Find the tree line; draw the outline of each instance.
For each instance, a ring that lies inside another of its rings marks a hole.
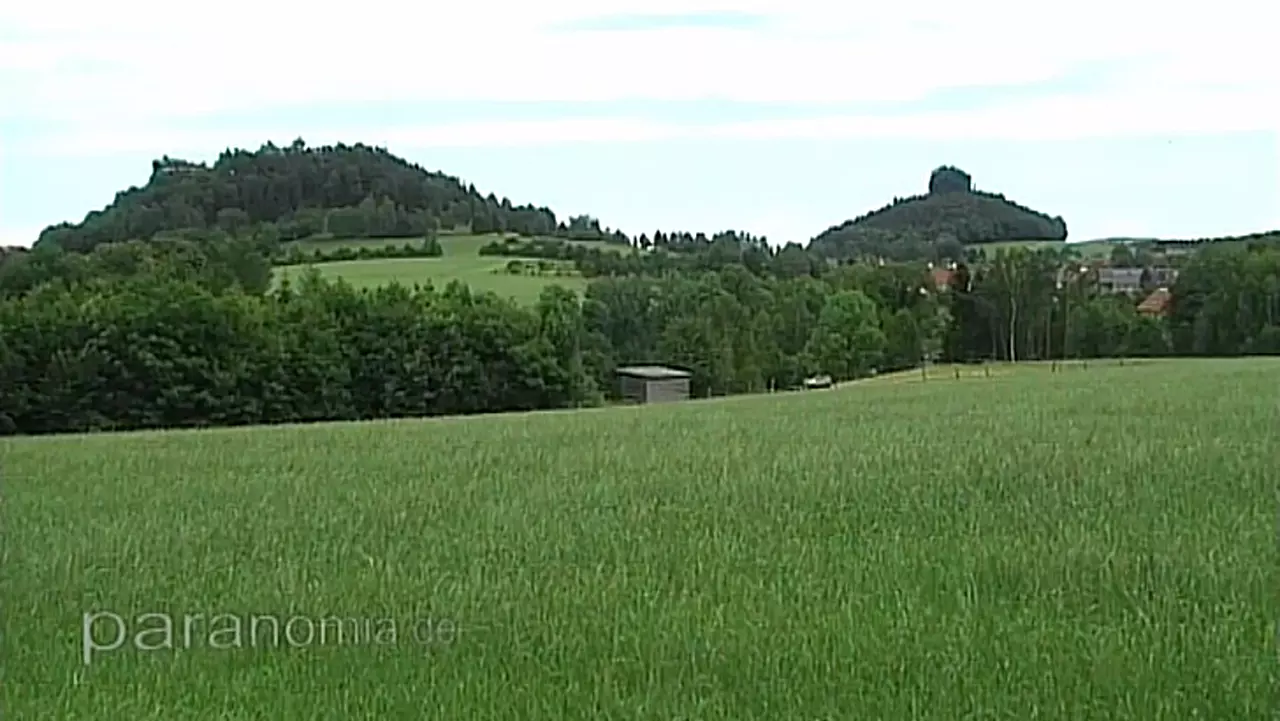
[[[456,177],[428,171],[393,155],[385,149],[361,144],[309,147],[300,139],[283,149],[269,142],[256,151],[226,149],[212,165],[165,157],[154,162],[148,184],[121,191],[105,209],[89,213],[80,223],[61,223],[45,229],[34,244],[84,253],[101,244],[151,238],[164,233],[194,229],[265,233],[286,241],[318,236],[419,238],[436,231],[465,227],[475,233],[514,232],[529,236],[552,235],[582,239],[615,239],[618,234],[587,215],[561,220],[549,208],[513,204],[509,199],[483,194]]]
[[[792,244],[778,252],[766,245],[728,233],[724,233],[698,244],[649,245],[643,250],[638,246],[624,246],[590,243],[574,243],[552,238],[527,239],[512,237],[492,241],[479,248],[479,254],[484,255],[545,260],[571,261],[580,274],[589,278],[599,277],[644,276],[659,277],[678,272],[694,272],[740,265],[756,275],[780,275],[790,277],[818,274],[827,262],[810,254],[797,244]]]
[[[272,260],[277,267],[348,261],[402,258],[424,258],[441,257],[444,249],[434,233],[426,237],[398,244],[386,244],[368,243],[337,246],[333,248],[317,247],[308,247],[295,243],[275,245]]]
[[[597,240],[651,250],[698,254],[720,245],[768,249],[766,239],[733,230],[713,235],[661,231],[632,238],[586,214],[560,220],[550,208],[513,204],[509,199],[483,194],[454,176],[428,171],[379,148],[361,144],[309,147],[300,139],[282,148],[268,142],[256,151],[227,149],[211,165],[167,157],[154,161],[148,184],[123,190],[102,210],[91,212],[79,223],[62,223],[46,228],[35,243],[84,253],[101,244],[154,237],[194,229],[272,236],[284,242],[313,238],[421,238],[462,228],[474,234],[503,233],[574,240]],[[929,195],[904,199],[831,229],[815,238],[809,249],[824,259],[843,260],[870,256],[898,260],[960,261],[965,243],[1001,239],[1066,238],[1062,219],[1049,217],[1005,200],[1002,196],[973,191],[963,170],[943,167],[931,176]]]
[[[206,234],[107,244],[81,254],[44,246],[0,267],[0,431],[26,434],[98,430],[364,419],[577,407],[604,403],[618,395],[613,372],[618,365],[651,362],[691,369],[693,395],[706,396],[795,388],[811,375],[831,374],[838,382],[924,363],[1092,357],[1280,353],[1280,249],[1227,246],[1202,250],[1188,260],[1173,290],[1172,311],[1167,319],[1137,313],[1137,298],[1099,293],[1090,271],[1055,251],[1001,251],[986,265],[958,267],[947,288],[939,288],[921,263],[847,263],[798,274],[755,272],[744,262],[650,274],[603,276],[590,281],[582,297],[552,284],[531,308],[454,283],[445,288],[391,286],[360,290],[311,272],[271,290],[270,238]]]
[[[1050,216],[1015,203],[1001,194],[974,190],[969,174],[952,166],[941,166],[931,173],[927,194],[894,199],[890,204],[830,228],[814,237],[810,247],[817,253],[830,258],[883,257],[898,260],[960,261],[965,257],[964,248],[975,244],[1022,240],[1045,240],[1062,241],[1067,238],[1066,223],[1060,216]]]
[[[471,186],[364,145],[308,148],[299,140],[286,148],[226,151],[211,166],[163,157],[146,187],[129,189],[81,223],[50,227],[30,251],[0,249],[0,432],[22,433],[354,419],[556,408],[599,404],[618,397],[613,371],[619,364],[669,363],[691,369],[695,396],[795,388],[813,374],[845,380],[925,363],[1096,357],[1280,353],[1280,249],[1271,234],[1232,244],[1203,244],[1184,261],[1166,316],[1140,314],[1137,298],[1100,292],[1095,272],[1064,249],[976,254],[962,239],[1065,235],[1065,224],[973,188],[967,173],[945,166],[931,175],[929,196],[906,199],[821,235],[809,245],[770,246],[764,238],[737,231],[703,234],[660,231],[632,239],[585,214],[560,221],[550,210],[482,196]],[[480,251],[490,255],[569,261],[590,281],[582,297],[553,285],[533,308],[461,286],[358,290],[310,272],[272,289],[273,266],[330,260],[440,255],[437,232],[456,226],[505,235]],[[406,239],[401,245],[306,250],[293,239],[372,236]],[[925,262],[955,271],[941,287]]]

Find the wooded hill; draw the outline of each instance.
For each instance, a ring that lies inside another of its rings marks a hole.
[[[148,184],[123,191],[104,209],[91,212],[79,223],[63,223],[44,229],[36,244],[82,254],[104,244],[179,235],[191,241],[191,231],[254,236],[276,262],[283,262],[281,242],[319,236],[346,238],[423,238],[438,230],[469,229],[471,233],[512,232],[531,238],[588,239],[630,244],[644,250],[662,250],[762,265],[768,258],[786,256],[786,275],[805,274],[813,264],[869,257],[900,261],[965,261],[967,246],[1003,241],[1066,240],[1066,222],[1012,202],[1002,195],[975,190],[971,176],[956,167],[942,166],[931,173],[927,194],[894,200],[891,204],[824,231],[804,247],[772,248],[750,233],[723,232],[710,237],[681,231],[631,237],[604,227],[589,215],[560,220],[551,209],[484,194],[456,177],[426,170],[381,148],[358,144],[308,148],[300,138],[285,148],[267,142],[258,151],[225,150],[212,165],[165,157],[154,162]],[[593,264],[621,272],[641,261],[610,256]],[[554,256],[587,251],[565,245]],[[1161,241],[1159,245],[1200,245],[1182,241]],[[531,255],[508,247],[502,254]]]
[[[410,166],[381,150],[359,146],[308,150],[299,143],[287,149],[226,153],[212,168],[162,159],[148,187],[124,192],[112,206],[80,224],[47,230],[35,251],[5,255],[0,263],[0,435],[405,417],[576,407],[617,399],[616,367],[651,362],[688,368],[693,395],[710,396],[798,387],[815,374],[843,381],[916,366],[923,362],[1280,353],[1280,248],[1261,243],[1214,245],[1186,254],[1164,311],[1140,312],[1139,297],[1102,291],[1094,272],[1062,273],[1071,253],[1061,248],[1013,248],[965,268],[941,283],[920,261],[828,263],[797,244],[775,250],[750,234],[693,235],[664,232],[634,243],[661,252],[605,252],[604,244],[508,237],[488,246],[494,255],[544,254],[574,262],[588,281],[580,294],[550,282],[534,304],[477,292],[455,280],[442,289],[391,284],[363,290],[312,271],[274,283],[279,235],[297,234],[307,208],[319,209],[330,233],[344,222],[384,223],[380,230],[416,223],[529,221],[521,230],[531,235],[553,223],[557,233],[575,233],[547,211],[484,198],[458,181]],[[968,176],[941,174],[931,195],[964,195]]]
[[[891,204],[828,229],[811,240],[810,248],[822,256],[839,259],[870,255],[900,259],[930,257],[962,258],[962,246],[986,243],[1031,240],[1064,241],[1067,237],[1066,224],[1060,216],[1053,217],[1018,204],[999,194],[974,190],[969,174],[953,166],[941,166],[931,173],[928,193],[906,198],[895,198]]]
[[[434,230],[468,226],[475,233],[510,231],[529,235],[560,234],[584,237],[603,235],[595,220],[583,217],[562,223],[549,208],[514,204],[509,199],[481,195],[476,188],[452,176],[426,170],[389,153],[386,149],[357,144],[308,148],[301,139],[282,149],[268,142],[257,151],[227,150],[211,165],[168,158],[154,161],[148,184],[118,193],[113,202],[102,210],[90,212],[80,224],[63,223],[43,230],[35,246],[55,245],[67,251],[85,252],[100,244],[135,239],[148,240],[164,232],[197,228],[238,232],[250,227],[285,241],[325,234],[342,237],[422,237]]]

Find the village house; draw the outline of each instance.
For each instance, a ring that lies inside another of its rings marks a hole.
[[[1140,314],[1157,317],[1167,317],[1171,309],[1172,295],[1168,289],[1161,287],[1154,291],[1148,296],[1138,305],[1137,310]]]
[[[1099,290],[1105,293],[1134,293],[1158,287],[1170,287],[1178,277],[1176,269],[1165,267],[1154,267],[1152,268],[1100,268],[1097,272]]]
[[[949,269],[941,268],[935,268],[930,271],[930,278],[935,289],[940,292],[946,291],[949,288],[954,275],[954,271]]]
[[[1102,268],[1098,270],[1097,279],[1099,289],[1105,293],[1117,293],[1136,292],[1141,290],[1142,268]]]

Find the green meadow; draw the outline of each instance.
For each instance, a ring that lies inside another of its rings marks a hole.
[[[977,244],[970,246],[978,249],[985,255],[992,254],[1002,249],[1023,248],[1031,250],[1044,250],[1051,249],[1064,250],[1069,249],[1075,251],[1082,259],[1089,260],[1109,258],[1114,246],[1112,242],[1101,240],[1074,242],[1043,240],[1016,240]]]
[[[902,375],[826,390],[650,406],[449,419],[0,440],[4,462],[3,705],[9,718],[112,721],[378,719],[780,721],[786,719],[1237,720],[1273,718],[1275,703],[1277,405],[1280,362],[1247,359],[1089,364],[1054,373],[1037,366]]]
[[[404,258],[343,261],[277,268],[276,280],[302,272],[304,268],[313,267],[326,277],[340,277],[357,287],[376,287],[396,282],[405,285],[430,283],[440,290],[452,280],[459,280],[475,291],[490,292],[525,303],[533,303],[546,285],[557,284],[579,292],[586,287],[587,281],[576,273],[570,261],[552,261],[565,275],[514,275],[506,272],[506,267],[513,258],[498,256],[480,256],[477,251],[484,245],[501,237],[496,234],[482,235],[446,234],[439,237],[444,253],[440,258]],[[341,247],[377,247],[404,244],[412,239],[313,239],[296,242],[298,246],[308,250],[321,249],[331,251]],[[593,247],[613,249],[608,244],[582,242]],[[537,264],[537,260],[519,259],[523,262]]]
[[[444,253],[440,258],[404,258],[339,261],[277,268],[275,275],[277,280],[303,272],[305,268],[316,268],[324,277],[339,277],[357,287],[377,287],[396,282],[404,285],[427,284],[442,288],[453,280],[459,280],[478,292],[491,292],[528,304],[535,302],[546,285],[555,284],[580,292],[589,284],[568,261],[543,261],[559,268],[563,274],[510,274],[505,267],[514,258],[499,256],[482,256],[478,254],[479,247],[502,237],[498,234],[475,235],[465,234],[444,234],[439,237]],[[1058,241],[1010,241],[974,245],[985,254],[1016,247],[1033,249],[1072,248],[1084,259],[1108,258],[1112,245],[1104,240],[1070,244]],[[378,247],[404,244],[413,240],[376,238],[358,239],[339,239],[323,238],[295,241],[296,245],[307,250],[331,251],[344,247]],[[577,241],[592,247],[616,249],[608,244]],[[536,264],[538,260],[518,259],[522,262]]]

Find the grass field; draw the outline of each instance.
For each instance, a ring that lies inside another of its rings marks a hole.
[[[276,278],[300,272],[307,267],[314,267],[323,275],[343,278],[357,287],[374,287],[396,281],[406,285],[431,283],[440,290],[451,280],[460,280],[476,291],[490,291],[527,303],[535,302],[543,288],[552,283],[574,290],[582,290],[587,282],[579,276],[521,276],[500,272],[513,258],[494,256],[479,256],[478,249],[499,236],[493,235],[441,235],[440,240],[444,253],[441,258],[407,258],[346,261],[277,268]],[[303,248],[331,250],[341,247],[404,245],[406,239],[360,239],[356,240],[317,240],[297,241]],[[604,243],[596,243],[592,246],[604,247]]]
[[[1086,241],[1066,243],[1067,247],[1074,249],[1083,259],[1090,260],[1096,259],[1103,260],[1110,258],[1116,244],[1105,240],[1100,241]]]
[[[315,267],[322,275],[342,278],[357,287],[375,287],[395,282],[406,285],[431,283],[441,289],[451,280],[460,280],[476,291],[489,291],[526,303],[534,303],[546,285],[557,284],[577,292],[586,287],[587,281],[579,276],[553,276],[514,275],[502,272],[512,258],[497,256],[479,256],[480,247],[498,238],[497,234],[481,235],[446,234],[439,237],[445,254],[439,258],[408,258],[355,260],[276,268],[275,280],[301,272],[308,267]],[[328,239],[296,241],[296,245],[308,250],[321,249],[331,251],[341,247],[403,245],[407,239]],[[1011,241],[976,245],[988,254],[1002,248],[1018,247],[1041,248],[1068,245],[1057,241]],[[1111,245],[1104,240],[1071,244],[1085,259],[1109,257]],[[582,242],[593,247],[621,250],[610,244]],[[561,262],[567,270],[573,264]]]
[[[5,440],[5,571],[0,581],[4,627],[3,704],[8,718],[112,721],[370,719],[786,721],[791,719],[1242,720],[1274,718],[1276,681],[1277,359],[1096,364],[1055,374],[1034,366],[957,379],[943,369],[925,384],[909,374],[839,389],[642,407],[438,420]],[[175,650],[150,650],[164,635],[134,636],[156,625],[147,612],[171,617]],[[327,617],[370,619],[363,642],[355,629],[342,640]],[[85,663],[84,613],[116,613],[98,618]],[[239,648],[214,633],[233,622],[243,623]],[[270,616],[293,632],[275,648]]]
[[[1001,249],[1020,247],[1034,250],[1052,248],[1069,248],[1075,250],[1084,259],[1104,259],[1109,258],[1114,245],[1106,240],[1075,242],[1034,240],[1035,241],[1017,241],[997,242],[972,245],[985,253],[993,253]]]

